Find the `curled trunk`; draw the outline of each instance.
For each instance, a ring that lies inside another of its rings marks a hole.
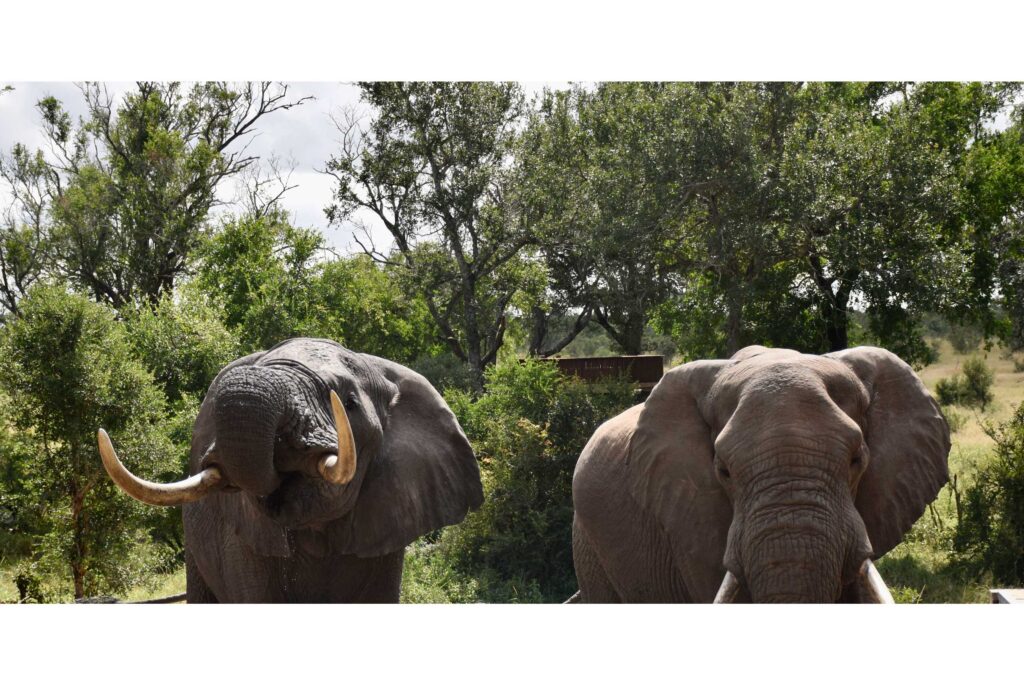
[[[264,366],[242,366],[233,369],[222,378],[216,391],[214,417],[216,438],[215,459],[233,485],[256,495],[268,495],[278,487],[281,481],[274,464],[274,452],[277,434],[290,417],[290,408],[295,391],[292,380],[283,372]]]

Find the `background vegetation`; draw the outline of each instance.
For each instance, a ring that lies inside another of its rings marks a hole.
[[[658,353],[670,364],[729,354],[752,342],[818,353],[867,342],[888,347],[918,368],[955,428],[950,483],[907,538],[878,565],[904,601],[978,601],[991,581],[1022,584],[1022,416],[1014,410],[1024,396],[1024,112],[1017,83],[602,83],[544,92],[530,101],[516,83],[364,83],[362,111],[337,112],[338,136],[324,163],[335,184],[324,211],[337,224],[355,228],[359,254],[333,254],[319,231],[294,224],[281,203],[289,187],[274,161],[251,156],[245,143],[265,119],[306,104],[275,83],[141,83],[116,101],[100,83],[81,86],[87,115],[75,121],[53,97],[37,103],[46,151],[19,146],[0,152],[0,179],[11,202],[0,225],[0,600],[51,601],[109,593],[133,599],[182,587],[182,533],[177,513],[143,508],[113,490],[93,449],[96,428],[112,430],[135,471],[160,479],[183,475],[191,427],[207,385],[228,360],[294,336],[322,336],[415,367],[443,391],[479,454],[488,502],[464,523],[418,541],[407,554],[404,601],[560,601],[573,593],[570,480],[576,457],[597,424],[634,402],[634,389],[619,381],[590,386],[561,376],[540,357]],[[219,206],[218,189],[232,181],[246,188],[237,206]],[[391,245],[373,244],[371,226],[387,231]]]

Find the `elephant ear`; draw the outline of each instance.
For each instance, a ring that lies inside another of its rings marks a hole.
[[[718,373],[734,361],[703,360],[685,364],[668,372],[651,393],[639,415],[628,453],[631,495],[656,520],[670,540],[672,554],[694,601],[711,602],[722,580],[723,570],[721,563],[732,515],[732,506],[714,474],[714,449],[711,428],[700,407],[714,399],[708,395]],[[720,552],[708,552],[708,548],[719,548]]]
[[[889,351],[874,347],[857,347],[826,355],[847,364],[864,384],[869,398],[865,429],[865,439],[869,452],[869,465],[859,481],[855,504],[864,521],[876,559],[896,546],[948,480],[947,459],[951,444],[949,427],[937,404],[910,366]]]
[[[390,404],[381,449],[367,471],[353,509],[334,541],[340,552],[366,557],[377,556],[400,550],[425,533],[462,521],[469,510],[478,508],[484,500],[479,469],[472,447],[452,412],[440,395],[424,377],[408,368],[384,359],[363,355],[365,359],[398,388]]]

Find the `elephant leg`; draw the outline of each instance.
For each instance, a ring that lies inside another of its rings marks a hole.
[[[574,515],[572,535],[573,543],[573,557],[576,574],[580,589],[579,602],[586,603],[618,603],[623,601],[614,588],[599,560],[591,541]]]
[[[210,603],[215,603],[219,602],[202,577],[190,553],[186,548],[185,555],[186,579],[186,600],[189,604]]]
[[[404,549],[368,561],[373,565],[369,569],[370,575],[368,580],[355,601],[361,603],[396,603],[400,601],[402,575],[404,563]]]

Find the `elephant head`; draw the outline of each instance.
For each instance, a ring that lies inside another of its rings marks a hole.
[[[950,431],[937,405],[908,365],[881,348],[861,347],[821,356],[805,355],[793,351],[748,347],[728,360],[692,362],[670,372],[654,390],[638,418],[629,453],[638,471],[631,494],[670,531],[700,518],[705,547],[715,547],[720,556],[707,558],[722,578],[715,601],[796,602],[891,601],[871,561],[894,547],[946,482]],[[708,552],[687,539],[672,544],[689,556]]]
[[[330,340],[299,338],[235,361],[220,372],[206,395],[193,429],[189,479],[173,484],[158,484],[138,479],[121,465],[103,429],[99,436],[101,454],[108,473],[123,490],[143,502],[158,505],[175,505],[231,496],[248,516],[238,529],[253,548],[272,548],[286,530],[326,530],[333,551],[370,558],[400,550],[422,534],[460,520],[483,500],[476,458],[460,426],[440,395],[421,375],[388,360],[351,351]]]

